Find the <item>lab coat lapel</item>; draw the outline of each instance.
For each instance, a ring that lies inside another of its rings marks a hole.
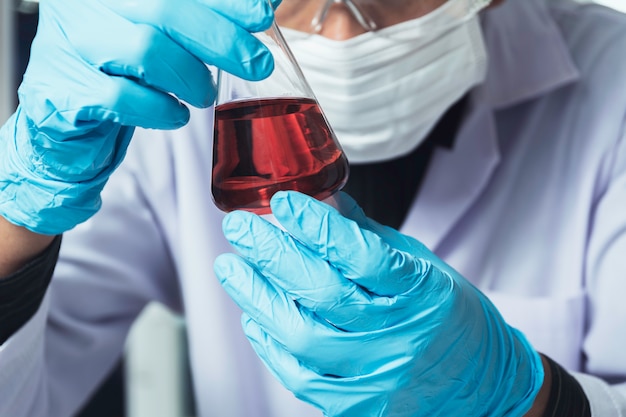
[[[437,148],[432,157],[428,171],[417,199],[401,231],[415,237],[434,250],[481,192],[488,182],[500,158],[493,114],[487,107],[477,107],[472,110],[461,127],[453,149]]]
[[[401,229],[404,233],[414,236],[433,250],[437,248],[485,189],[501,158],[496,120],[499,111],[511,108],[524,102],[544,95],[579,79],[579,74],[560,31],[544,0],[525,0],[521,1],[510,1],[485,13],[482,17],[483,31],[489,56],[489,67],[486,82],[472,92],[468,112],[458,134],[452,150],[438,148],[433,155],[420,192]]]

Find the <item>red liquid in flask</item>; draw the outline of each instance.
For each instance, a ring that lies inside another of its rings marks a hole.
[[[256,100],[231,102],[216,107],[213,158],[212,191],[214,202],[223,211],[241,209],[260,214],[270,214],[269,201],[274,193],[280,190],[297,190],[321,200],[328,197],[344,186],[348,176],[348,163],[316,102],[306,98],[268,98]]]

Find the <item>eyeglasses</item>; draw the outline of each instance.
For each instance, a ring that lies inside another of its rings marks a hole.
[[[283,0],[276,12],[277,25],[308,33],[320,33],[327,18],[333,9],[341,8],[350,13],[355,20],[366,31],[374,31],[410,20],[424,16],[447,3],[456,3],[451,7],[459,12],[475,12],[491,2],[491,0]]]

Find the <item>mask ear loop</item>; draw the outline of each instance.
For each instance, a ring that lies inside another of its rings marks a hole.
[[[362,27],[369,31],[374,31],[378,29],[378,27],[374,20],[360,7],[357,5],[358,3],[351,0],[339,0],[339,2],[342,2],[349,8],[353,15]]]
[[[346,6],[360,25],[367,31],[374,31],[378,29],[377,25],[371,17],[361,8],[357,4],[351,0],[327,0],[325,3],[313,19],[311,25],[314,33],[320,33],[323,25],[323,23],[327,16],[331,6],[334,4],[342,4]]]
[[[313,32],[317,34],[321,32],[323,21],[325,20],[331,5],[334,3],[334,0],[327,0],[319,10],[312,20],[311,25]]]

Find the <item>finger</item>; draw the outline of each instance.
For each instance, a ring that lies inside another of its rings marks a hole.
[[[340,212],[345,216],[358,223],[361,228],[369,230],[377,234],[386,243],[390,246],[398,250],[406,252],[418,258],[425,260],[441,271],[445,272],[451,276],[460,276],[451,266],[446,263],[421,242],[414,238],[404,234],[388,226],[383,225],[366,216],[364,212],[355,200],[346,193],[341,192],[336,195],[335,201]]]
[[[259,217],[247,212],[231,212],[225,218],[223,224],[224,234],[234,248],[274,284],[285,291],[300,304],[313,311],[338,328],[348,331],[361,331],[377,329],[389,325],[389,312],[398,299],[374,297],[353,282],[347,279],[337,270],[316,253],[303,246],[283,231]],[[380,314],[384,310],[388,310],[386,314]]]
[[[253,32],[257,32],[262,31],[270,27],[274,19],[273,13],[275,0],[270,3],[266,0],[244,0],[225,2],[222,0],[200,0],[200,3],[214,10],[248,31]]]
[[[140,85],[130,80],[122,78],[108,78],[101,84],[99,105],[93,107],[85,106],[76,113],[76,120],[109,120],[124,125],[158,129],[176,129],[187,123],[189,119],[189,110],[172,96]],[[141,102],[141,106],[136,105]]]
[[[174,97],[169,94],[141,85],[133,80],[106,74],[76,54],[62,52],[62,59],[58,57],[59,51],[57,43],[62,41],[53,36],[44,37],[39,36],[34,38],[33,47],[37,52],[31,58],[19,91],[21,101],[40,104],[28,106],[30,119],[43,129],[50,127],[54,130],[62,129],[64,123],[69,131],[91,128],[89,122],[110,121],[130,126],[139,126],[149,128],[172,129],[185,125],[189,118],[189,110]],[[54,20],[45,19],[40,22],[42,30]],[[58,88],[59,79],[64,83],[64,88]],[[29,92],[25,97],[23,91]]]
[[[338,192],[335,197],[335,202],[340,213],[344,216],[356,222],[361,228],[372,231],[381,237],[385,243],[396,249],[410,253],[419,258],[423,258],[433,262],[436,257],[424,244],[413,238],[403,234],[391,227],[379,223],[372,219],[367,217],[363,210],[351,196],[344,192]]]
[[[276,218],[286,230],[338,270],[347,278],[376,295],[393,296],[404,293],[414,288],[428,270],[427,264],[405,252],[397,250],[390,246],[379,236],[369,230],[361,228],[359,224],[343,216],[335,209],[304,194],[290,191],[276,193],[271,200],[272,212]]]
[[[322,338],[321,334],[326,333],[325,325],[315,319],[310,315],[303,316],[296,303],[284,292],[271,285],[269,281],[238,256],[231,254],[225,254],[217,257],[214,264],[214,271],[224,289],[233,300],[244,312],[248,316],[285,349],[301,357],[310,352],[311,343],[323,339],[332,339],[327,335]],[[311,362],[326,362],[326,360],[316,361]]]
[[[345,217],[354,221],[362,228],[371,230],[371,223],[377,223],[369,218],[368,218],[363,210],[356,201],[348,193],[341,191],[334,195],[334,204],[338,211]]]
[[[173,24],[177,22],[185,23],[183,18],[170,20],[176,16],[170,16],[170,12],[177,11],[183,16],[218,14],[234,24],[249,32],[257,32],[269,28],[273,21],[273,6],[266,0],[242,0],[234,1],[212,0],[181,0],[177,1],[167,0],[147,0],[130,2],[126,0],[99,0],[106,6],[117,13],[133,21],[154,24],[170,22],[173,28],[181,28]],[[216,28],[204,25],[204,30],[210,30]],[[198,19],[192,19],[188,26],[193,25]],[[202,28],[203,26],[197,26],[193,29]]]
[[[43,130],[52,122],[54,129],[60,129],[61,122],[66,120],[67,130],[88,130],[93,122],[94,126],[102,121],[109,121],[128,126],[136,126],[159,129],[176,129],[187,123],[189,119],[189,110],[175,98],[169,95],[141,85],[121,77],[112,77],[95,70],[87,73],[83,70],[73,82],[73,86],[65,91],[60,91],[52,98],[45,92],[53,91],[54,85],[46,85],[48,78],[25,76],[24,85],[28,84],[29,100],[36,100],[46,104],[30,109],[29,116]],[[71,71],[68,67],[66,75],[71,80]]]
[[[254,350],[266,367],[283,386],[290,391],[298,398],[310,403],[319,408],[323,409],[323,405],[316,397],[308,394],[310,390],[314,388],[312,382],[320,378],[318,374],[303,364],[263,331],[257,324],[250,320],[243,319],[243,323],[244,331]]]
[[[373,337],[366,338],[361,334],[343,333],[315,326],[311,328],[306,328],[294,335],[287,336],[287,344],[282,340],[286,334],[282,328],[278,337],[265,327],[245,314],[242,319],[244,330],[249,339],[257,339],[260,343],[273,345],[275,349],[284,355],[288,355],[296,359],[299,364],[318,375],[330,375],[335,378],[351,378],[369,374],[375,372],[386,363],[388,351],[372,342]],[[280,317],[274,317],[274,321],[281,321]],[[357,350],[360,355],[354,355]],[[405,352],[401,355],[406,356]]]
[[[273,286],[269,280],[241,258],[233,254],[224,254],[217,258],[214,265],[215,273],[226,292],[254,323],[263,329],[264,333],[309,368],[320,374],[330,374],[343,377],[363,375],[374,372],[389,361],[399,363],[406,355],[406,326],[396,326],[383,331],[377,328],[375,332],[348,332],[340,330],[326,322],[316,314],[307,309],[302,308],[283,291]],[[354,351],[359,351],[359,355],[355,357]]]
[[[191,0],[183,2],[164,0],[158,0],[146,2],[119,0],[101,0],[111,9],[135,23],[151,25],[163,31],[176,42],[206,63],[220,68],[239,77],[251,80],[260,80],[269,75],[273,69],[273,59],[268,49],[255,37],[249,32],[255,32],[266,28],[272,23],[273,13],[269,4],[264,0],[226,1],[210,0],[199,1]]]
[[[216,88],[209,70],[204,63],[173,41],[162,32],[148,25],[138,25],[122,20],[112,36],[82,37],[73,44],[88,63],[108,74],[127,77],[147,86],[154,88],[166,93],[172,93],[180,99],[196,107],[209,107],[215,99]],[[99,29],[92,28],[97,34]]]
[[[237,211],[228,214],[224,219],[223,224],[224,235],[233,247],[244,257],[258,268],[260,272],[271,277],[274,283],[282,288],[297,300],[311,307],[318,308],[320,304],[336,305],[352,297],[358,297],[361,293],[356,285],[350,281],[343,278],[340,273],[309,249],[300,245],[290,236],[275,226],[261,218],[248,212]],[[369,299],[363,298],[362,302],[367,303]]]
[[[412,302],[410,298],[394,296],[390,297],[374,296],[344,276],[324,259],[278,228],[257,216],[246,212],[232,212],[224,220],[224,234],[234,248],[275,285],[281,288],[300,304],[341,330],[357,332],[377,330],[395,325],[410,311],[405,308],[407,303]]]
[[[322,410],[326,416],[363,416],[370,415],[373,409],[386,409],[389,399],[389,393],[385,387],[389,385],[389,367],[375,371],[370,374],[364,374],[354,377],[342,377],[331,374],[320,374],[307,366],[283,348],[251,320],[243,320],[244,330],[254,350],[267,368],[281,384],[298,398]],[[406,354],[405,357],[395,362],[394,366],[409,366],[410,357]],[[398,380],[396,385],[400,386],[404,383]],[[411,398],[401,402],[407,403]],[[372,392],[376,388],[380,392]],[[360,353],[352,356],[360,356]]]
[[[284,328],[288,334],[295,331],[301,326],[301,317],[297,307],[293,301],[286,296],[284,292],[278,291],[265,278],[239,257],[233,254],[224,254],[217,257],[214,263],[214,270],[222,286],[229,295],[244,312],[259,322],[274,335],[279,338]],[[275,317],[281,317],[281,324],[277,326]]]

